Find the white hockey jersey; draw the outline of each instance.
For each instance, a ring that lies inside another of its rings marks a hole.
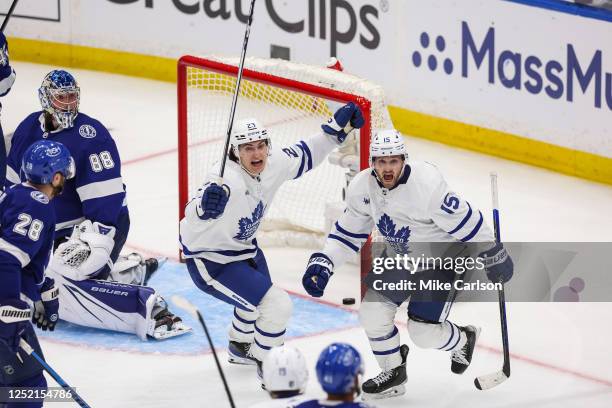
[[[285,181],[299,178],[322,162],[329,153],[338,145],[332,137],[324,133],[320,133],[306,140],[291,146],[278,149],[272,148],[264,171],[257,177],[250,176],[239,164],[228,160],[223,181],[230,189],[230,196],[224,212],[218,219],[203,220],[199,217],[202,213],[201,200],[204,190],[211,181],[206,182],[197,192],[194,198],[187,204],[184,217],[180,223],[180,240],[185,257],[197,257],[224,264],[254,257],[258,249],[255,236],[259,226],[277,191]],[[212,180],[217,176],[211,171],[206,180]],[[212,169],[218,169],[217,164]]]
[[[294,408],[301,403],[312,399],[312,397],[307,397],[303,395],[299,395],[294,397],[286,398],[272,399],[252,405],[250,408]]]
[[[373,169],[366,169],[357,174],[350,184],[347,191],[345,211],[333,227],[328,237],[323,251],[332,261],[335,267],[339,267],[359,250],[375,227],[393,250],[398,253],[405,253],[409,242],[494,242],[493,233],[484,221],[483,214],[450,189],[437,167],[427,162],[408,162],[397,184],[393,189],[384,188],[375,175]]]

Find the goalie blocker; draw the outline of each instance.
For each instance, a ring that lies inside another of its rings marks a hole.
[[[103,280],[89,279],[109,262],[109,256],[114,244],[113,238],[115,229],[96,222],[86,221],[75,227],[69,239],[57,247],[47,273],[54,278],[60,290],[60,315],[62,319],[78,325],[135,334],[144,340],[149,336],[159,340],[183,334],[191,330],[182,323],[181,319],[168,311],[166,302],[154,289],[143,286]]]

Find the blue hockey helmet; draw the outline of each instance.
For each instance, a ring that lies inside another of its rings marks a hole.
[[[363,363],[359,352],[351,345],[344,343],[332,343],[321,352],[316,365],[316,369],[317,377],[324,391],[330,394],[340,395],[350,393],[355,390],[355,380],[357,376],[364,373]]]
[[[68,72],[64,70],[53,70],[46,75],[38,91],[39,98],[42,108],[51,115],[59,124],[64,129],[71,128],[74,124],[74,120],[78,114],[80,98],[80,89],[75,78]]]
[[[38,184],[47,184],[51,183],[53,178],[56,173],[60,173],[67,179],[73,178],[75,174],[75,166],[74,161],[68,149],[61,143],[48,140],[42,140],[32,144],[25,152],[22,161],[22,170],[28,181]]]

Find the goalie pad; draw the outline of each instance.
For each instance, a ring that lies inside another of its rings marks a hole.
[[[78,281],[88,279],[96,275],[101,269],[107,265],[112,268],[112,262],[110,259],[110,255],[115,244],[114,240],[115,228],[96,222],[86,220],[75,227],[71,236],[67,241],[59,245],[54,254],[50,267],[55,274],[59,274]]]

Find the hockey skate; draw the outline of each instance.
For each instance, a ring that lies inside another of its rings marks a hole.
[[[400,353],[402,360],[401,365],[388,371],[384,371],[375,377],[363,383],[362,388],[364,401],[388,398],[403,395],[405,392],[405,383],[407,382],[406,365],[407,356],[409,352],[409,347],[403,344],[400,348]]]
[[[470,325],[469,326],[461,327],[461,331],[466,334],[467,340],[464,346],[460,349],[452,352],[451,357],[451,371],[456,374],[461,374],[465,372],[470,364],[472,359],[473,353],[477,339],[480,333],[480,328]]]
[[[244,365],[256,365],[257,360],[250,356],[249,351],[251,343],[232,341],[230,341],[228,348],[228,362],[235,364]]]
[[[181,335],[186,334],[192,331],[192,329],[183,323],[181,318],[175,315],[168,310],[167,304],[164,299],[159,296],[156,305],[154,306],[152,314],[155,321],[155,326],[153,332],[149,334],[149,335],[157,340],[163,340]]]

